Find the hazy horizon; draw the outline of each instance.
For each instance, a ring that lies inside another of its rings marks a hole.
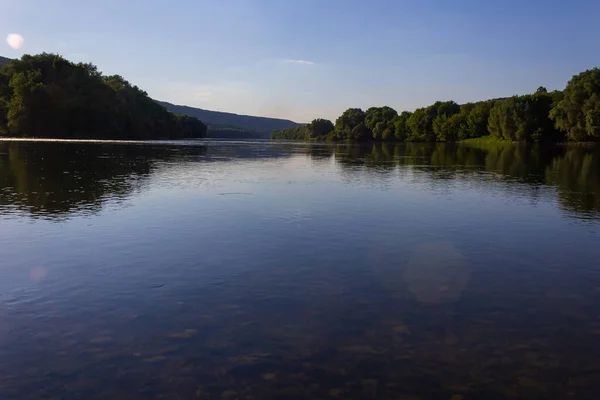
[[[215,2],[207,1],[183,1],[174,6],[161,2],[120,2],[109,0],[99,4],[83,4],[66,0],[60,0],[50,4],[0,1],[0,20],[5,36],[16,33],[25,38],[22,48],[14,49],[4,42],[0,55],[10,58],[43,52],[58,53],[73,61],[93,62],[105,74],[120,74],[158,100],[216,111],[288,119],[303,123],[319,117],[335,120],[346,108],[388,105],[399,111],[410,110],[441,100],[454,100],[460,103],[532,92],[539,86],[561,90],[572,75],[599,65],[600,44],[597,39],[600,29],[595,22],[600,12],[600,4],[589,0],[571,4],[555,1],[504,2],[501,7],[468,0],[450,4],[440,1],[415,2],[401,1],[333,1],[325,3],[311,0],[296,4],[268,0]]]

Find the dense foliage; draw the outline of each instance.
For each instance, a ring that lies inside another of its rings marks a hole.
[[[315,119],[307,126],[308,130],[309,138],[314,139],[323,137],[327,137],[334,129],[334,124],[330,120],[324,119]]]
[[[351,108],[347,110],[336,120],[332,137],[336,139],[344,139],[356,141],[366,140],[372,138],[372,134],[365,124],[365,114],[360,108]]]
[[[544,141],[555,141],[563,137],[555,127],[549,116],[552,109],[561,96],[561,92],[548,93],[545,88],[541,87],[534,94],[521,96],[515,96],[499,102],[491,110],[489,119],[488,128],[491,135],[500,139],[515,141],[531,141],[535,142]]]
[[[365,111],[359,108],[349,108],[336,121],[332,130],[325,135],[321,133],[316,135],[311,130],[310,125],[273,132],[272,138],[301,140],[320,138],[331,140],[364,141],[377,141],[450,142],[486,136],[499,140],[525,142],[558,142],[567,139],[573,141],[600,141],[600,69],[596,68],[573,77],[563,92],[559,91],[548,92],[544,87],[539,87],[535,93],[503,99],[497,99],[459,105],[453,101],[439,101],[427,107],[418,108],[412,112],[405,111],[399,114],[393,109],[387,106],[370,108]]]
[[[154,101],[143,91],[120,76],[103,76],[94,65],[81,63],[75,64],[58,55],[44,53],[36,56],[25,55],[19,60],[14,60],[0,68],[0,135],[22,137],[134,139],[167,139],[201,137],[206,136],[206,126],[198,119],[186,116],[176,116]]]
[[[284,140],[305,140],[309,139],[309,131],[307,125],[300,125],[300,126],[278,130],[274,130],[271,134],[271,139]]]
[[[373,139],[390,139],[394,137],[394,120],[398,115],[396,111],[389,107],[386,106],[382,107],[370,107],[365,113],[365,125],[372,133]]]
[[[298,140],[321,139],[327,138],[334,130],[334,126],[332,122],[326,119],[316,119],[307,125],[300,125],[295,127],[272,131],[271,136],[272,139],[283,140]]]
[[[600,68],[593,68],[573,77],[568,83],[563,93],[563,97],[553,109],[550,116],[556,123],[557,128],[567,133],[568,138],[575,141],[596,141],[600,139]]]

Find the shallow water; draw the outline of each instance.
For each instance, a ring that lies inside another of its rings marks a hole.
[[[351,146],[212,141],[144,143],[1,142],[0,152],[0,398],[5,399],[388,399],[597,399],[600,387],[600,152],[583,146],[542,148],[516,146],[484,147],[424,144]]]

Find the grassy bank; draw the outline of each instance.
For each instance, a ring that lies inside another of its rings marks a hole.
[[[468,144],[502,144],[517,143],[519,142],[508,141],[499,139],[494,137],[490,135],[486,135],[488,136],[483,136],[475,138],[466,139],[458,141],[459,143]]]

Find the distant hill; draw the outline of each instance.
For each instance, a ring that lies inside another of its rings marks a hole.
[[[1,67],[11,61],[11,59],[0,56],[0,67]]]
[[[252,137],[269,138],[270,133],[275,130],[293,127],[301,125],[297,123],[289,120],[273,118],[242,115],[232,113],[213,111],[179,105],[175,105],[167,102],[157,101],[160,104],[164,106],[170,111],[177,114],[182,114],[192,116],[197,118],[204,122],[208,127],[207,137]]]

